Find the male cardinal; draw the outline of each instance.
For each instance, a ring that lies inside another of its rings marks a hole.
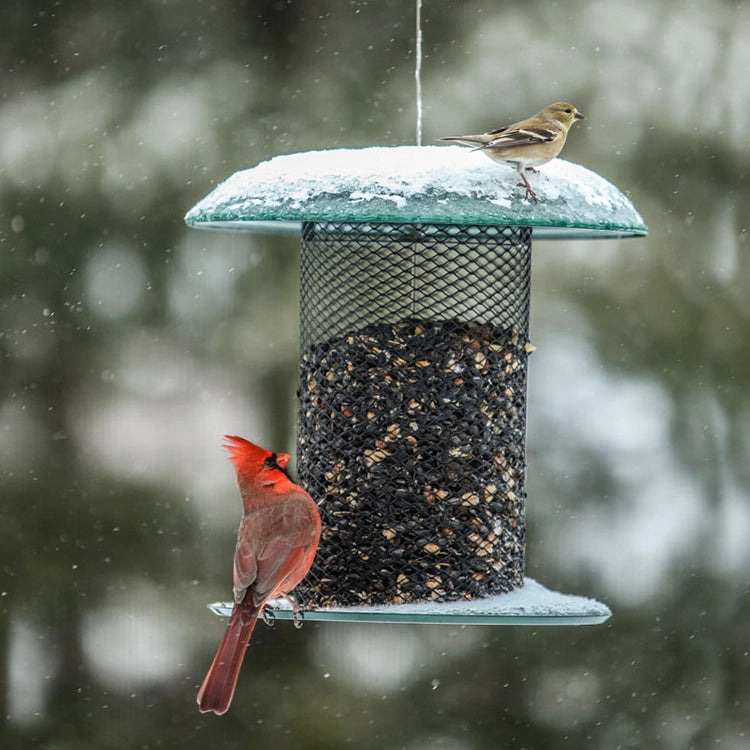
[[[234,605],[228,625],[215,657],[197,696],[200,711],[222,714],[228,710],[233,696],[245,651],[257,619],[269,599],[288,595],[306,575],[313,562],[321,534],[321,521],[317,506],[308,493],[289,479],[286,470],[291,456],[270,452],[240,437],[225,436],[237,476],[243,504],[243,512],[235,552],[233,574]]]
[[[450,136],[439,138],[443,141],[455,141],[464,145],[473,146],[475,150],[481,150],[493,160],[512,166],[518,171],[522,181],[519,185],[526,188],[526,196],[537,202],[537,197],[525,175],[526,171],[536,172],[534,167],[544,164],[557,156],[565,144],[568,131],[574,122],[585,118],[574,106],[565,102],[557,102],[546,107],[528,119],[479,135]]]

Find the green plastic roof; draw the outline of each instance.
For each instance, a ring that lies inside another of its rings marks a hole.
[[[202,228],[271,232],[299,232],[302,221],[329,221],[359,223],[400,223],[533,226],[535,238],[604,238],[646,235],[647,227],[629,199],[613,185],[589,169],[557,158],[527,176],[538,197],[537,203],[527,198],[514,169],[493,162],[480,152],[458,146],[405,146],[315,151],[279,156],[234,174],[193,207],[184,218],[189,225]]]

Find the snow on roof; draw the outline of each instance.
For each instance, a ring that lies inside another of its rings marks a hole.
[[[289,229],[298,230],[300,221],[491,224],[528,225],[547,229],[549,234],[575,232],[580,236],[593,229],[595,237],[645,235],[647,227],[629,200],[611,183],[584,167],[557,158],[528,176],[539,202],[527,198],[514,169],[492,161],[480,152],[458,146],[402,146],[322,150],[277,156],[254,167],[238,171],[214,189],[187,214],[186,221],[195,227],[257,230]]]

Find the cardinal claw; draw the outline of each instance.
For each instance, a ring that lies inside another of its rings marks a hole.
[[[273,627],[275,620],[275,616],[272,609],[264,607],[261,613],[262,618],[265,625],[269,627]]]
[[[302,621],[300,617],[300,609],[297,603],[290,596],[286,594],[282,594],[282,595],[290,605],[292,609],[292,616],[294,627],[298,629],[302,627]]]

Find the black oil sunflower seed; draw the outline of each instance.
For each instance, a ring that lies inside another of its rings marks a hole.
[[[469,599],[512,590],[522,585],[525,530],[525,412],[527,344],[516,331],[471,322],[408,319],[395,323],[376,323],[310,347],[300,355],[298,442],[298,469],[301,482],[320,505],[324,529],[314,566],[300,589],[300,597],[314,607]]]

